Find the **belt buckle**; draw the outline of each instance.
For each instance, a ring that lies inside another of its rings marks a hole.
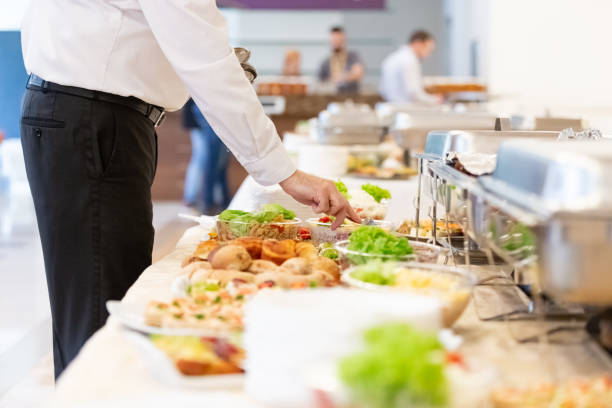
[[[164,121],[166,116],[166,112],[163,110],[156,107],[154,107],[151,112],[149,116],[152,120],[154,123],[154,127],[156,128],[160,126]],[[157,113],[157,117],[155,119],[155,117]]]

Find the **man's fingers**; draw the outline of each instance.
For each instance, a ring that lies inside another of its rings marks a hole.
[[[348,203],[347,208],[348,212],[347,213],[348,218],[357,223],[361,223],[361,219],[360,217],[354,209]]]
[[[346,202],[342,196],[341,197],[339,193],[332,193],[329,200],[330,204],[329,215],[338,216],[338,214],[344,210],[345,210],[346,206]]]
[[[334,221],[331,226],[331,229],[334,230],[343,224],[344,220],[346,217],[346,212],[345,210],[341,210],[336,216],[335,220]]]
[[[325,191],[324,193],[319,195],[315,200],[315,202],[313,205],[313,209],[315,213],[329,213],[330,207],[330,202],[328,194]]]

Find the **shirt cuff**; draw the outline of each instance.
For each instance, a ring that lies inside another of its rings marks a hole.
[[[280,142],[276,147],[264,156],[254,161],[247,163],[242,163],[243,166],[252,177],[261,185],[268,186],[276,184],[290,177],[296,170],[296,168],[283,146]]]

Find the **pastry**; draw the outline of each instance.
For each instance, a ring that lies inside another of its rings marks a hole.
[[[303,258],[312,258],[318,256],[318,252],[316,248],[312,243],[308,242],[298,242],[295,249],[296,251],[297,256]]]
[[[228,242],[228,245],[236,245],[241,246],[247,250],[252,259],[260,259],[261,257],[262,245],[263,241],[261,238],[253,237],[241,237]]]
[[[219,246],[218,241],[214,240],[206,240],[208,241],[203,241],[199,243],[199,244],[194,252],[193,256],[198,258],[202,260],[208,260],[208,256],[210,252],[214,249]]]
[[[295,257],[296,253],[295,251],[296,247],[296,244],[294,240],[286,240],[280,241],[272,239],[267,239],[263,241],[261,259],[268,260],[280,265],[285,261],[290,258]]]

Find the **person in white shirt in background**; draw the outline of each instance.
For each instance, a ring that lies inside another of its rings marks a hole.
[[[266,185],[278,184],[297,201],[312,206],[314,212],[335,215],[334,229],[347,217],[359,223],[359,217],[332,182],[296,170],[282,144],[274,125],[266,115],[233,49],[229,46],[226,22],[213,0],[32,0],[22,23],[22,46],[25,66],[30,76],[22,105],[21,136],[28,179],[34,202],[41,239],[51,305],[55,375],[59,376],[90,336],[104,324],[108,315],[105,304],[108,299],[120,299],[151,261],[153,239],[151,189],[157,165],[157,128],[164,116],[164,110],[179,110],[191,95],[215,132],[257,182]]]
[[[408,43],[402,46],[383,60],[380,87],[380,91],[385,100],[389,102],[410,102],[432,104],[437,104],[442,102],[442,97],[439,95],[432,95],[425,92],[423,84],[421,61],[430,56],[435,47],[435,41],[433,36],[429,32],[422,30],[417,30],[411,34]]]

